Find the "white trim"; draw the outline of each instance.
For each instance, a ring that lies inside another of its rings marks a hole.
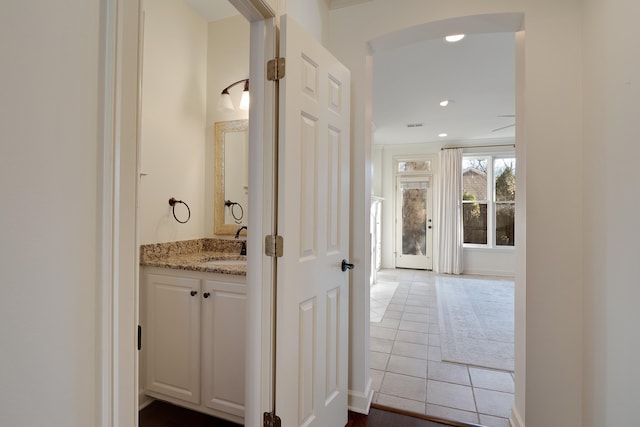
[[[515,404],[512,408],[512,413],[510,419],[509,417],[509,422],[511,427],[525,427],[525,423],[521,416],[520,415],[518,410]]]
[[[229,0],[229,3],[233,6],[250,22],[257,22],[274,17],[277,15],[270,5],[268,1],[262,0]]]
[[[104,427],[123,425],[138,426],[138,405],[137,352],[135,345],[137,318],[137,270],[136,225],[138,115],[138,102],[139,1],[106,0],[101,11],[103,15],[101,34],[103,41],[103,97],[101,106],[103,115],[102,144],[102,171],[98,178],[100,187],[99,252],[99,292],[97,298],[98,323],[97,340],[99,344],[97,391],[99,398],[96,414],[97,425]]]
[[[274,233],[274,164],[273,160],[275,135],[275,84],[266,80],[264,63],[275,56],[275,22],[273,18],[251,22],[250,69],[252,105],[249,116],[249,187],[262,190],[249,192],[249,205],[257,207],[249,214],[248,253],[247,300],[248,307],[245,400],[245,426],[260,426],[263,412],[270,412],[273,406],[272,396],[273,310],[273,259],[264,255],[262,240],[265,235]]]
[[[351,390],[348,391],[348,409],[354,412],[364,414],[368,414],[371,404],[373,399],[374,391],[372,387],[372,379],[373,378],[369,377],[364,393],[361,393],[357,391]]]
[[[143,409],[157,399],[155,399],[145,394],[144,390],[140,390],[138,397],[138,407],[139,411]]]
[[[484,276],[488,277],[493,276],[503,278],[509,278],[514,279],[514,271],[504,270],[480,269],[465,269],[462,274],[466,275],[477,276]]]
[[[102,24],[104,31],[101,42],[103,67],[102,81],[101,83],[103,90],[100,108],[102,109],[102,153],[100,153],[101,169],[98,175],[99,200],[98,215],[98,227],[99,245],[97,253],[97,283],[98,291],[96,304],[97,310],[97,362],[97,393],[99,404],[96,413],[96,426],[107,427],[113,425],[114,405],[113,397],[114,381],[113,361],[114,357],[113,327],[114,321],[113,302],[112,295],[114,266],[113,259],[113,227],[114,165],[113,150],[114,142],[116,82],[116,40],[117,26],[115,1],[105,1],[102,5]]]
[[[329,9],[337,9],[350,6],[356,5],[362,3],[368,2],[373,0],[329,0]]]
[[[513,246],[508,246],[504,245],[496,246],[491,247],[487,245],[477,244],[467,244],[469,243],[463,245],[464,250],[467,250],[471,252],[475,252],[496,253],[500,252],[507,253],[514,253],[515,249],[515,245]]]

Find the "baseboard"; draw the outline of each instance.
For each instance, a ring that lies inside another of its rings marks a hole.
[[[362,414],[368,414],[373,398],[374,391],[372,387],[372,378],[370,377],[368,381],[364,392],[363,393],[353,390],[349,390],[348,395],[348,409],[351,411]]]
[[[492,276],[504,278],[512,278],[516,275],[513,271],[493,270],[468,269],[467,269],[464,269],[462,274],[466,275],[481,276]]]
[[[515,404],[512,408],[512,413],[510,419],[509,417],[510,426],[513,427],[525,427],[525,424],[520,415],[518,410]]]
[[[143,409],[155,400],[151,397],[146,395],[143,391],[140,391],[139,394],[138,406],[138,410],[142,410]]]

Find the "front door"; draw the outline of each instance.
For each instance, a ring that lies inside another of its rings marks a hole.
[[[279,116],[278,217],[278,234],[283,237],[283,256],[277,259],[277,286],[276,389],[275,393],[276,411],[284,427],[303,426],[344,426],[347,422],[347,391],[349,304],[348,273],[341,270],[341,261],[349,256],[349,236],[350,72],[313,38],[288,17],[282,16],[280,31],[280,56],[286,58],[286,75],[280,82]]]
[[[430,176],[424,176],[401,176],[397,177],[396,196],[396,267],[402,268],[423,269],[432,270],[432,237],[433,233],[432,194]]]

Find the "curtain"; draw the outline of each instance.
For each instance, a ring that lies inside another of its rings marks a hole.
[[[462,212],[462,195],[463,191],[462,178],[462,149],[445,149],[440,152],[441,177],[440,183],[439,223],[438,244],[438,273],[461,274],[463,270],[463,235]]]

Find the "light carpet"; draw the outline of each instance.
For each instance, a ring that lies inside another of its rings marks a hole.
[[[490,280],[461,277],[437,277],[436,288],[438,301],[442,360],[508,371],[514,371],[514,282],[507,280]]]

